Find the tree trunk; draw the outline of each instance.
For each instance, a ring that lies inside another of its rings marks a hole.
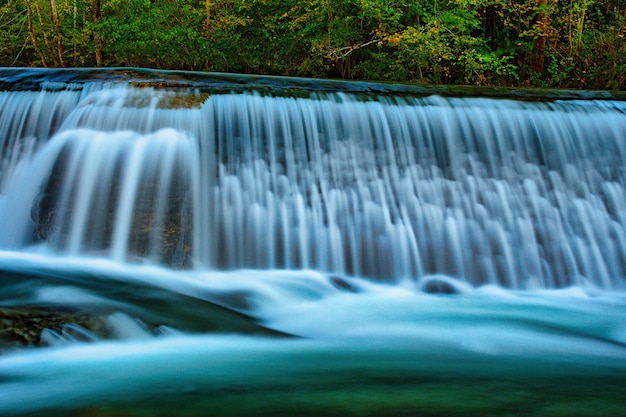
[[[546,9],[547,7],[547,0],[537,0],[539,10],[538,21],[538,26],[540,30],[540,35],[535,39],[535,43],[531,58],[531,67],[534,72],[541,73],[544,71],[545,63],[545,53],[547,33],[549,22],[549,17]]]
[[[37,0],[33,3],[35,4],[35,8],[40,26],[42,31],[44,43],[45,44],[47,53],[52,57],[53,63],[55,67],[59,67],[59,61],[50,44],[46,31],[44,24],[40,7]]]
[[[63,45],[62,40],[63,42],[63,37],[62,30],[59,18],[56,4],[56,0],[50,0],[51,9],[53,22],[57,30],[57,49],[59,60],[61,67],[65,67],[66,65],[64,57]]]
[[[95,30],[93,34],[94,45],[96,64],[97,67],[102,67],[103,63],[102,40]],[[94,24],[97,24],[101,19],[101,0],[93,0],[92,7],[92,19]]]
[[[72,36],[73,40],[73,66],[77,66],[78,57],[77,46],[77,38],[76,34],[77,28],[77,17],[78,13],[77,0],[73,0],[73,32]]]
[[[30,37],[34,48],[39,55],[41,60],[44,67],[50,67],[45,56],[39,46],[36,39],[33,26],[32,13],[30,5],[28,0],[23,0],[26,7],[27,12],[28,26]]]

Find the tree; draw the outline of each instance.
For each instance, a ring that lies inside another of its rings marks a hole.
[[[622,0],[244,0],[0,0],[0,65],[79,66],[139,66],[161,68],[412,82],[526,85],[552,87],[626,88],[626,8]]]
[[[41,49],[38,42],[34,27],[33,20],[33,15],[32,10],[30,6],[29,0],[24,0],[27,12],[28,23],[28,27],[31,41],[32,41],[32,45],[35,50],[38,54],[44,67],[48,67],[49,65],[45,55]]]
[[[91,38],[93,42],[94,46],[94,54],[96,66],[101,67],[103,64],[103,41],[101,35],[97,31],[93,30],[91,32]],[[101,4],[101,0],[92,0],[92,23],[93,27],[98,27],[101,21],[102,17]]]
[[[458,82],[483,84],[500,83],[508,77],[514,77],[517,67],[510,62],[513,57],[501,50],[494,50],[483,36],[481,16],[488,5],[493,3],[489,0],[442,0],[422,3],[415,19],[417,23],[406,27],[401,31],[386,36],[385,41],[396,49],[396,68],[401,69],[409,80],[433,83],[446,83],[454,80]]]
[[[106,65],[115,65],[142,66],[169,69],[203,69],[207,55],[207,43],[203,36],[205,20],[204,9],[200,0],[160,0],[156,1],[144,0],[111,0],[102,4],[100,17],[94,15],[92,29],[95,39],[101,39],[100,50],[106,60],[102,61]]]
[[[60,66],[65,67],[66,65],[64,56],[63,37],[63,33],[57,10],[56,0],[50,0],[51,12],[52,20],[56,29],[57,41],[57,50],[59,61]]]

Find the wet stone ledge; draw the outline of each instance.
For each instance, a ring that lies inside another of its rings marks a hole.
[[[46,346],[40,335],[45,329],[58,330],[69,324],[73,324],[88,330],[96,335],[105,336],[108,331],[104,317],[92,316],[77,312],[38,308],[28,307],[0,307],[0,355],[17,348]]]
[[[262,95],[300,97],[307,97],[314,93],[334,93],[339,92],[369,96],[402,96],[421,97],[435,95],[447,97],[477,97],[510,99],[530,101],[579,100],[626,100],[626,91],[616,91],[503,87],[488,87],[465,85],[427,85],[305,78],[276,76],[156,70],[141,68],[59,68],[52,69],[38,68],[0,68],[0,91],[81,90],[83,85],[91,83],[126,83],[140,88],[145,87],[170,90],[196,90],[203,94],[224,94],[256,91]],[[185,106],[190,106],[189,102],[183,100]],[[197,105],[192,100],[192,108]]]

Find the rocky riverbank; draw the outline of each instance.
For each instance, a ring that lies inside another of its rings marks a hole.
[[[45,346],[49,344],[44,336],[42,339],[42,332],[49,331],[60,334],[64,328],[68,331],[83,329],[94,335],[105,337],[108,331],[105,317],[91,316],[80,312],[28,307],[0,307],[0,354],[16,348]]]

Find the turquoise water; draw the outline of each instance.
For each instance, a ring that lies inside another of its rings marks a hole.
[[[555,92],[454,89],[138,70],[0,70],[0,309],[62,315],[67,321],[40,330],[40,347],[5,347],[0,354],[0,416],[626,416],[626,105],[621,96],[606,92]],[[3,319],[0,331],[23,329]]]
[[[241,415],[381,416],[386,415],[451,416],[455,415],[574,416],[622,415],[626,401],[623,389],[626,376],[626,295],[581,288],[516,292],[495,287],[466,288],[457,295],[428,295],[410,286],[376,284],[371,281],[344,277],[342,286],[336,286],[337,278],[313,271],[282,271],[176,272],[152,266],[121,266],[104,259],[66,259],[2,252],[4,304],[58,306],[108,315],[108,323],[115,331],[108,340],[77,341],[67,332],[50,347],[15,351],[0,357],[0,415],[156,416]],[[259,334],[259,327],[278,331],[273,334]],[[209,330],[212,324],[221,321],[222,329]],[[164,323],[157,330],[146,323]]]

